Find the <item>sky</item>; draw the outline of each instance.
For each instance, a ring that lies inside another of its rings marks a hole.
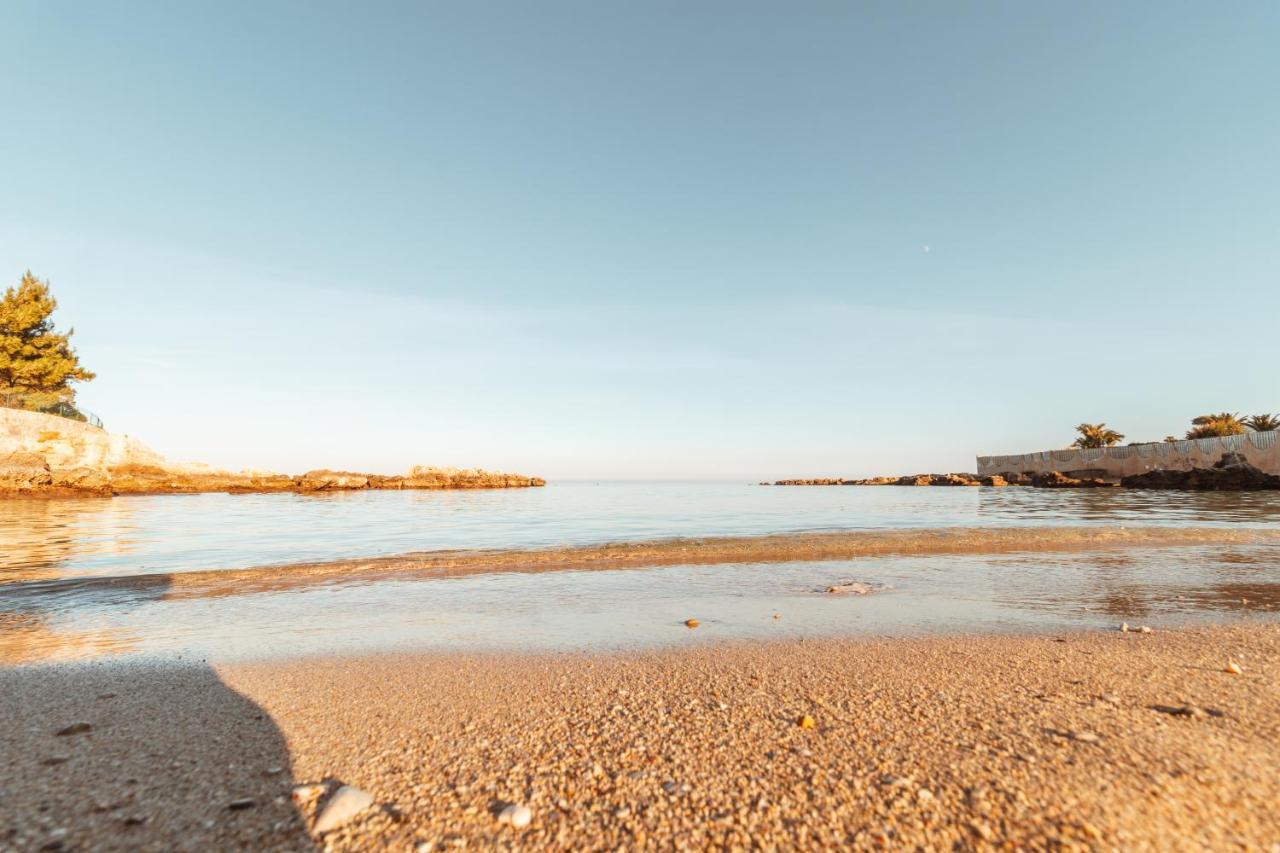
[[[974,470],[974,455],[1065,447],[1079,421],[1104,421],[1133,440],[1160,440],[1205,411],[1280,412],[1280,4],[1177,2],[612,2],[73,2],[12,0],[0,6],[0,285],[14,285],[27,268],[51,283],[82,360],[99,378],[81,387],[80,404],[176,460],[297,472],[320,466],[395,473],[415,464],[495,467],[554,478],[761,479]]]

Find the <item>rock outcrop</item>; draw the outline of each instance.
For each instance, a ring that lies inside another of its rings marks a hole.
[[[1057,471],[1037,473],[1030,477],[1030,485],[1037,488],[1073,489],[1084,488],[1112,488],[1120,485],[1098,478],[1074,478]]]
[[[971,473],[919,474],[896,477],[881,477],[853,480],[832,478],[776,481],[775,485],[800,485],[897,486],[925,487],[982,486],[992,487],[1027,486],[1042,488],[1112,488],[1120,484],[1093,477],[1072,477],[1057,471],[1030,475],[1017,472],[1009,472],[981,477]]]
[[[1242,455],[1235,453],[1226,453],[1210,468],[1194,468],[1190,470],[1155,470],[1122,478],[1122,485],[1127,488],[1161,490],[1254,491],[1280,489],[1280,476],[1268,474],[1246,461]]]
[[[407,474],[392,476],[341,471],[315,470],[296,476],[268,472],[224,472],[202,465],[174,465],[136,440],[56,416],[0,408],[0,496],[60,497],[213,492],[246,493],[287,492],[307,493],[377,489],[461,489],[533,487],[546,485],[541,478],[472,469],[413,467]]]
[[[976,475],[965,473],[950,473],[946,474],[922,474],[893,477],[888,476],[863,479],[820,478],[810,479],[792,479],[775,481],[774,485],[783,486],[884,486],[888,485],[903,486],[977,486],[984,485]]]

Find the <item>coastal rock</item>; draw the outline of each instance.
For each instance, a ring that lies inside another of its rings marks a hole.
[[[340,827],[371,806],[374,801],[372,796],[366,792],[354,787],[344,785],[339,788],[321,809],[313,828],[315,834],[323,834]]]
[[[938,474],[930,475],[930,481],[929,485],[936,486],[977,486],[981,484],[975,475],[964,473],[950,473],[946,474]]]
[[[1095,478],[1076,479],[1057,471],[1037,473],[1031,476],[1031,486],[1038,488],[1111,488],[1118,485],[1101,479]]]
[[[52,485],[52,473],[47,463],[42,456],[37,453],[19,450],[8,454],[0,459],[0,490],[11,491],[27,491]]]
[[[297,478],[296,485],[300,491],[360,490],[369,487],[369,477],[358,473],[322,469],[309,471]]]
[[[1253,491],[1280,489],[1280,476],[1268,474],[1248,462],[1239,453],[1226,453],[1210,468],[1195,468],[1185,471],[1161,469],[1124,477],[1120,483],[1127,488],[1159,490]]]
[[[995,487],[1005,487],[1011,485],[1006,478],[998,474],[982,477],[979,482],[982,486]]]
[[[109,476],[104,472],[86,467],[79,467],[67,470],[52,470],[50,485],[55,488],[76,490],[89,493],[108,495],[111,493],[111,482]]]
[[[546,485],[542,478],[472,469],[414,467],[407,475],[382,475],[318,469],[296,477],[264,471],[226,472],[203,464],[173,464],[129,436],[114,435],[80,422],[42,413],[0,408],[0,496],[69,497],[156,494],[312,492],[373,489],[456,489],[533,487]]]

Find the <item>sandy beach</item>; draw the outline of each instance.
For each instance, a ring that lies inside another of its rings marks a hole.
[[[952,637],[716,645],[644,653],[511,656],[410,654],[303,659],[210,667],[202,662],[31,667],[0,671],[0,756],[7,768],[0,797],[0,846],[16,849],[405,849],[500,848],[889,847],[1270,848],[1280,837],[1280,625],[1265,624],[1144,633],[1095,632],[1035,637]],[[354,785],[372,794],[374,805],[322,839],[312,836],[317,800],[295,804],[289,793],[298,784]],[[529,806],[533,822],[517,830],[495,816],[510,802]]]

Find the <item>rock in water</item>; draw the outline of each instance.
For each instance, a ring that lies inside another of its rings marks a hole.
[[[374,801],[371,795],[357,788],[344,785],[338,789],[321,810],[312,829],[317,834],[322,834],[333,830],[343,825],[372,805]]]
[[[499,821],[508,824],[517,829],[527,827],[532,819],[532,812],[527,806],[516,804],[510,804],[503,809],[499,816]]]

